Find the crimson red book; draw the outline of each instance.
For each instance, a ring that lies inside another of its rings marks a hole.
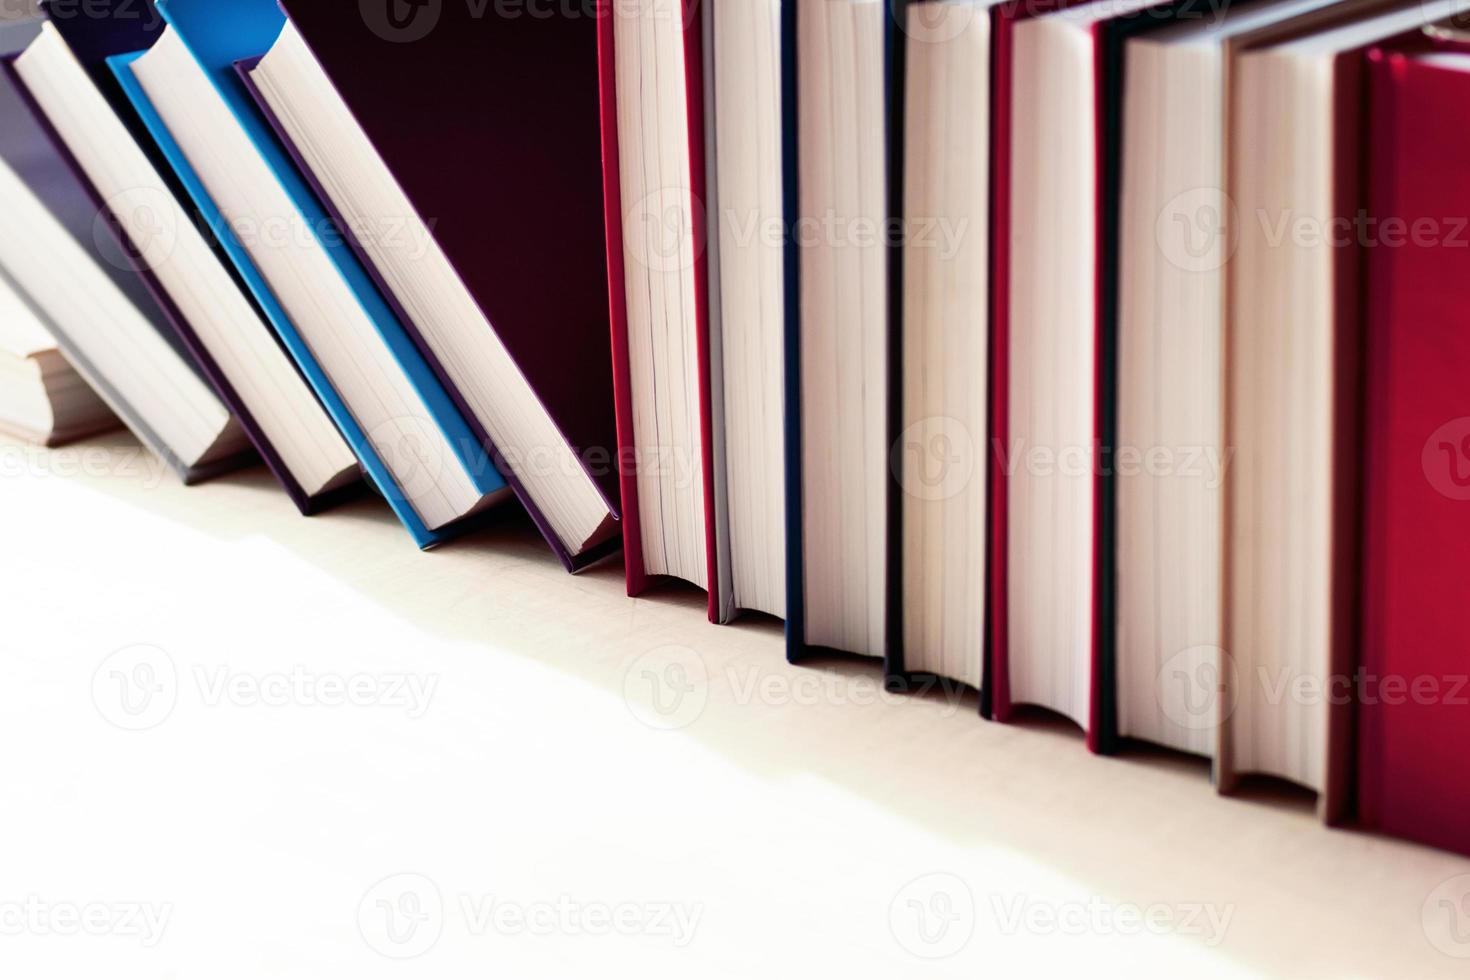
[[[710,621],[720,620],[713,466],[712,402],[705,218],[705,129],[701,7],[697,0],[656,0],[619,4],[603,1],[597,11],[607,263],[627,593],[641,594],[656,575],[680,578],[708,591]]]
[[[1470,624],[1470,578],[1464,571],[1470,548],[1470,341],[1466,274],[1470,269],[1470,183],[1470,50],[1439,49],[1422,35],[1369,52],[1370,131],[1367,142],[1372,247],[1368,249],[1368,313],[1362,662],[1355,691],[1359,704],[1358,763],[1360,818],[1370,828],[1470,854],[1470,772],[1457,753],[1470,739]]]

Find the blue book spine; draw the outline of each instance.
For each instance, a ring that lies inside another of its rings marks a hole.
[[[786,238],[784,245],[784,434],[785,505],[787,614],[785,625],[787,661],[797,663],[805,653],[804,576],[802,525],[802,464],[800,354],[800,272],[799,249],[795,234],[799,219],[798,155],[799,129],[797,90],[797,0],[782,0],[780,13],[782,118],[783,207]]]
[[[260,55],[271,46],[286,21],[273,0],[210,0],[204,4],[181,0],[157,5],[166,22],[199,63],[241,127],[286,192],[308,230],[331,227],[325,211],[261,115],[234,70],[234,61]],[[373,481],[421,548],[439,543],[454,527],[428,530],[311,353],[199,179],[130,69],[141,51],[111,58],[107,61],[141,118],[289,351]],[[439,426],[458,463],[481,495],[499,491],[506,485],[488,455],[359,262],[340,237],[317,239],[412,385],[428,417]]]

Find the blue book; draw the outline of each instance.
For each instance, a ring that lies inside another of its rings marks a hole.
[[[235,62],[262,55],[271,46],[286,20],[273,0],[166,0],[155,5],[174,37],[161,36],[152,49],[110,57],[107,62],[150,133],[275,330],[358,457],[368,475],[421,548],[431,547],[465,523],[460,519],[509,494],[507,486],[473,432],[295,166],[236,73]],[[387,447],[380,423],[371,439],[269,283],[157,109],[135,71],[135,62],[164,45],[180,44],[191,55],[233,121],[272,174],[297,214],[287,216],[287,234],[311,236],[308,245],[321,250],[348,288],[360,312],[407,379],[414,399],[406,435],[393,428]],[[439,481],[447,476],[464,494],[466,481],[479,498],[451,521],[426,522],[412,502],[438,493]],[[438,444],[438,451],[423,454],[425,443]]]

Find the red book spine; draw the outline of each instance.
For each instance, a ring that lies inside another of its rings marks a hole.
[[[994,8],[992,24],[993,89],[991,95],[992,131],[991,156],[991,204],[992,224],[991,261],[990,422],[991,464],[988,470],[990,544],[989,549],[989,678],[993,718],[1003,722],[1009,720],[1012,712],[1008,669],[1007,504],[1009,453],[1008,399],[1009,317],[1010,154],[1013,45],[1013,26],[1022,9],[1018,5]]]
[[[617,461],[622,509],[626,583],[628,595],[640,594],[647,584],[641,545],[641,526],[637,492],[637,461],[634,439],[623,242],[616,93],[616,65],[614,41],[613,0],[597,0],[598,50],[602,163],[614,399],[618,448]]]
[[[1364,449],[1366,461],[1382,459],[1387,449],[1386,421],[1389,403],[1390,331],[1393,307],[1389,295],[1392,256],[1369,253],[1367,312]],[[1402,59],[1375,48],[1368,54],[1370,109],[1369,207],[1371,215],[1392,214],[1397,210],[1394,187],[1398,178],[1394,94]],[[1365,673],[1383,670],[1386,626],[1379,597],[1382,570],[1388,567],[1390,558],[1389,539],[1383,526],[1389,489],[1369,464],[1364,471],[1364,566],[1362,612],[1363,638],[1362,663]],[[1365,705],[1360,713],[1357,751],[1359,774],[1359,817],[1366,825],[1375,826],[1382,824],[1380,779],[1384,764],[1383,735],[1380,716]]]
[[[1094,314],[1094,339],[1092,442],[1092,514],[1090,640],[1089,720],[1085,736],[1087,748],[1094,753],[1101,752],[1103,726],[1102,707],[1103,605],[1101,563],[1104,559],[1100,529],[1105,518],[1103,511],[1103,460],[1099,455],[1105,446],[1103,422],[1107,409],[1106,396],[1111,380],[1105,374],[1108,367],[1103,354],[1106,345],[1104,308],[1107,301],[1104,285],[1104,257],[1115,244],[1106,240],[1106,222],[1103,211],[1109,193],[1106,157],[1106,128],[1107,94],[1103,82],[1105,70],[1104,24],[1100,22],[1092,28],[1094,87],[1094,114],[1093,180],[1095,199],[1093,272]]]
[[[1465,331],[1469,196],[1463,177],[1470,164],[1470,130],[1458,122],[1470,97],[1470,74],[1426,63],[1397,48],[1423,50],[1417,39],[1369,54],[1369,231],[1366,377],[1364,570],[1361,603],[1362,660],[1354,691],[1359,703],[1359,815],[1368,826],[1432,845],[1470,854],[1470,772],[1456,751],[1470,741],[1470,630],[1464,614],[1470,603],[1464,556],[1470,549],[1470,392],[1464,381],[1470,366],[1470,335]]]
[[[1010,459],[1009,430],[1009,263],[1014,27],[1020,20],[1077,5],[1088,0],[1015,0],[992,9],[991,178],[991,392],[989,433],[992,459],[988,474],[990,538],[988,588],[989,626],[988,684],[991,690],[992,716],[999,721],[1009,721],[1013,708],[1009,685],[1007,600],[1008,596],[1008,467],[1018,462]],[[1095,726],[1089,726],[1088,740],[1092,748]],[[1094,658],[1098,647],[1094,634]]]
[[[640,594],[649,584],[642,548],[637,479],[638,456],[634,430],[623,245],[623,208],[620,191],[613,0],[598,0],[598,48],[604,192],[614,393],[618,446],[619,485],[622,502],[626,585],[629,596]],[[702,27],[700,20],[700,0],[681,0],[689,155],[690,227],[693,242],[696,333],[702,459],[701,476],[706,519],[704,528],[709,586],[708,615],[712,623],[718,620],[717,560],[713,482],[712,388],[710,374],[710,342],[706,256],[705,175]]]

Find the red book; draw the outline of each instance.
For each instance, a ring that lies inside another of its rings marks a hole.
[[[598,0],[598,37],[603,169],[614,384],[627,589],[629,596],[643,592],[653,575],[676,575],[708,589],[710,621],[718,621],[717,555],[714,516],[709,314],[705,247],[705,148],[701,8],[698,0],[646,0],[628,5]],[[633,367],[638,358],[658,359],[638,343],[636,324],[630,333],[630,318],[650,315],[643,307],[642,286],[669,288],[670,279],[691,292],[693,316],[684,324],[673,304],[664,308],[663,331],[685,327],[693,334],[677,339],[693,348],[692,365],[686,360],[698,396],[688,406],[695,414],[692,439],[669,438],[666,416],[651,394],[666,391],[650,366]],[[665,118],[634,97],[618,104],[618,70],[652,72],[671,59],[682,61],[684,109],[681,119]],[[650,181],[643,172],[624,174],[623,163],[632,154],[658,154],[661,138],[682,141],[683,166],[667,171],[651,158],[645,170],[659,170],[658,179]],[[653,42],[628,51],[618,50],[619,21],[626,28],[640,19]],[[673,26],[678,41],[671,45],[656,25],[669,22],[671,11],[683,19]],[[668,518],[669,531],[650,536],[648,513]],[[669,467],[686,476],[664,483],[648,479]],[[640,124],[635,132],[619,131],[619,118]],[[626,192],[633,185],[644,192],[631,199]],[[653,536],[659,541],[656,551],[646,545]],[[652,489],[657,499],[639,502]]]
[[[1466,272],[1470,272],[1470,182],[1470,51],[1435,51],[1429,39],[1417,36],[1369,52],[1370,127],[1368,149],[1369,208],[1367,384],[1362,668],[1357,677],[1359,812],[1365,825],[1429,844],[1470,854],[1470,772],[1459,752],[1470,742],[1470,575],[1465,574],[1470,545],[1470,342]]]

